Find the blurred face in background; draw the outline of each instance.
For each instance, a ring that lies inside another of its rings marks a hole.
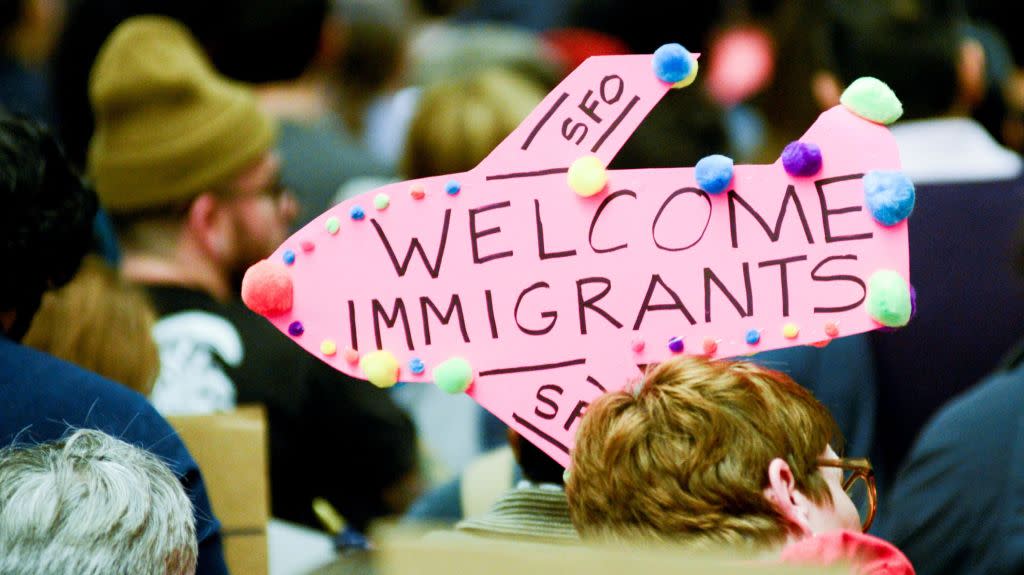
[[[267,153],[260,160],[244,171],[228,185],[228,196],[223,201],[231,222],[230,244],[226,263],[236,285],[240,285],[241,277],[249,266],[267,257],[287,238],[289,229],[298,212],[298,203],[292,194],[280,183],[280,161],[276,154]]]
[[[63,26],[65,10],[65,0],[23,0],[21,18],[16,23],[11,35],[11,46],[17,57],[26,64],[39,66],[46,63],[49,59],[61,30]]]

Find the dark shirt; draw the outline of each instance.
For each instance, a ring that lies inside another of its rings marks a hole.
[[[269,431],[271,510],[275,517],[320,528],[312,509],[313,498],[327,498],[353,528],[363,530],[371,519],[390,513],[381,492],[415,469],[415,429],[406,415],[393,403],[387,392],[338,372],[301,349],[264,319],[238,303],[219,303],[203,292],[168,286],[148,286],[159,318],[155,333],[170,320],[178,321],[176,341],[156,339],[161,347],[162,373],[177,366],[167,364],[169,351],[185,364],[208,365],[231,382],[237,404],[262,403],[267,409]],[[205,339],[207,325],[233,330],[232,336],[240,343],[240,354],[225,353],[217,338]],[[210,359],[195,362],[199,355]]]
[[[924,429],[898,476],[890,497],[879,510],[878,534],[903,550],[915,566],[919,575],[1010,575],[1024,573],[1024,366],[1019,365],[1011,370],[995,374],[942,409]]]
[[[884,459],[880,463],[897,470],[916,436],[931,416],[945,403],[994,370],[1002,355],[1019,337],[1024,318],[1024,284],[1015,268],[1014,255],[1024,214],[1024,179],[980,183],[918,185],[914,212],[909,221],[910,280],[917,292],[917,314],[907,326],[893,333],[872,333],[872,342],[878,369],[878,441]]]
[[[27,116],[46,124],[53,126],[53,115],[48,81],[44,71],[30,69],[4,55],[0,55],[0,111]]]
[[[220,525],[213,513],[199,468],[176,433],[142,396],[130,389],[43,353],[12,342],[0,334],[0,445],[41,443],[61,439],[73,428],[86,428],[99,430],[144,449],[159,457],[181,481],[193,505],[199,546],[198,574],[226,574],[220,535]]]

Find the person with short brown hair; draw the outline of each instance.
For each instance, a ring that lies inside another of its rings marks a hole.
[[[860,575],[914,575],[913,566],[893,545],[865,533],[875,515],[874,479],[868,461],[839,459],[831,445],[842,440],[830,412],[808,392],[786,375],[749,362],[681,356],[653,368],[635,388],[603,395],[590,406],[579,427],[566,489],[572,521],[583,538],[634,542],[653,540],[699,550],[721,548],[759,553],[778,552],[781,561],[817,565],[848,564]],[[866,488],[867,506],[862,519],[847,491],[860,483]]]
[[[781,545],[791,534],[839,527],[858,528],[857,509],[838,486],[842,478],[840,470],[821,470],[817,464],[820,457],[836,457],[829,443],[839,435],[830,413],[810,393],[784,374],[746,362],[712,361],[697,357],[684,357],[659,365],[633,390],[605,395],[590,407],[580,427],[567,488],[574,522],[583,535],[619,534],[637,537],[649,537],[697,545],[732,544]]]

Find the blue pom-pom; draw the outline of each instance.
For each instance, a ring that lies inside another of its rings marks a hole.
[[[793,176],[810,176],[820,172],[822,165],[822,157],[820,147],[812,143],[795,141],[787,145],[783,151],[781,158],[786,172]]]
[[[702,189],[710,194],[718,194],[726,190],[733,178],[734,161],[726,156],[717,154],[704,157],[695,165],[695,173],[698,184]]]
[[[418,375],[424,373],[425,369],[425,365],[421,359],[417,358],[413,358],[409,363],[409,368],[412,373]]]
[[[350,215],[351,219],[356,220],[362,220],[365,216],[365,212],[362,207],[357,205],[357,206],[352,207],[350,211]]]
[[[282,258],[285,264],[290,266],[293,265],[296,259],[296,256],[293,250],[288,249],[283,252]]]
[[[754,329],[749,329],[745,335],[745,340],[747,344],[751,345],[755,345],[759,343],[761,336],[760,330]]]
[[[691,53],[678,43],[672,43],[661,46],[653,54],[653,68],[656,76],[662,81],[673,84],[681,81],[689,75],[695,62]]]
[[[445,190],[448,195],[456,195],[461,191],[461,186],[458,181],[453,179],[448,181],[445,186]]]
[[[865,194],[865,202],[875,220],[886,226],[892,226],[901,222],[911,215],[915,202],[915,189],[913,183],[901,171],[868,171],[863,178]]]

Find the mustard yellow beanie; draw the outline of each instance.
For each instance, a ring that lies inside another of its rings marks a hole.
[[[274,139],[274,125],[259,109],[250,89],[219,76],[185,26],[167,17],[141,16],[125,20],[104,43],[91,72],[89,89],[96,125],[88,152],[87,167],[103,206],[113,213],[128,213],[184,201],[231,179],[270,149]]]

